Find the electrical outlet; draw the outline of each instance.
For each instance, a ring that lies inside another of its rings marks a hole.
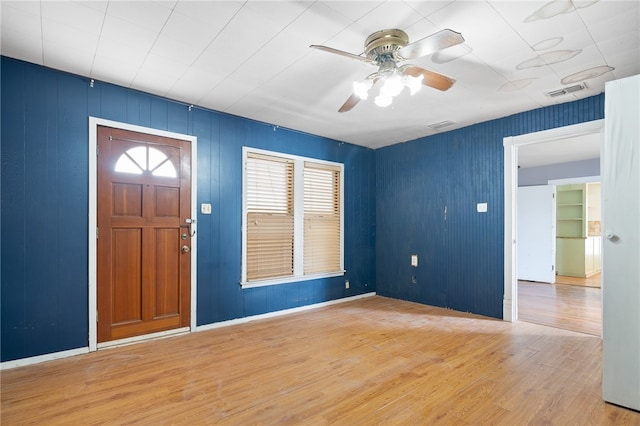
[[[350,287],[350,285],[349,280],[346,280],[345,283],[345,289],[349,289]]]
[[[418,266],[418,256],[417,254],[413,254],[412,256],[411,254],[411,266],[416,267]]]

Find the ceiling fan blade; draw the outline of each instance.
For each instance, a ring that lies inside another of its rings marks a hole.
[[[355,94],[352,94],[347,100],[340,108],[340,109],[337,111],[341,113],[349,111],[360,101],[360,97]]]
[[[423,76],[422,84],[442,91],[446,91],[454,84],[455,80],[441,74],[415,66],[410,65],[401,67],[400,71],[403,74],[415,77]]]
[[[431,54],[443,49],[463,43],[465,41],[461,34],[450,29],[446,29],[409,44],[400,49],[398,52],[401,57],[405,59],[413,59]]]
[[[360,96],[353,93],[341,107],[338,111],[340,113],[349,111],[361,100]],[[372,84],[368,91],[371,91],[375,87],[377,83],[380,79],[380,76],[377,72],[367,76],[366,80],[372,80]]]
[[[329,47],[320,45],[310,45],[310,47],[316,49],[335,54],[357,60],[373,64],[375,62],[366,57],[357,55],[347,52]]]

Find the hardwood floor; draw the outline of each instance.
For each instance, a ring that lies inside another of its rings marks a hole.
[[[562,284],[582,286],[600,288],[601,286],[601,272],[590,277],[584,278],[573,277],[558,275],[556,275],[556,284]]]
[[[290,315],[138,344],[4,371],[1,378],[2,424],[146,424],[259,424],[350,425],[479,424],[512,425],[537,424],[579,425],[640,424],[640,413],[602,402],[601,395],[601,338],[523,322],[512,323],[376,296]]]
[[[602,323],[601,292],[600,288],[595,288],[571,285],[542,283],[523,281],[518,282],[518,311],[520,320],[598,336],[602,336]]]

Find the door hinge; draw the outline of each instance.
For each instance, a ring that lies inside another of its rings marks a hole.
[[[96,156],[100,155],[99,154],[99,145],[96,145]]]
[[[96,324],[99,320],[99,312],[97,309],[96,314]]]
[[[552,271],[554,271],[555,267],[555,265],[552,265],[551,268]]]
[[[100,238],[99,237],[99,229],[97,226],[96,231],[96,239]]]

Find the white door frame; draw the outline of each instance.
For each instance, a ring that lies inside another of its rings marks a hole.
[[[124,123],[93,117],[89,117],[89,203],[88,232],[88,286],[89,352],[98,350],[97,337],[97,243],[96,239],[97,221],[97,129],[100,125],[120,129],[189,141],[191,145],[191,218],[197,218],[197,136],[182,134]],[[197,220],[192,230],[196,232],[192,238],[191,251],[191,294],[190,331],[195,331],[196,327],[197,278]],[[110,342],[109,346],[175,333],[176,329],[165,332],[155,333],[148,335]],[[179,332],[189,331],[184,329],[178,329]]]
[[[503,320],[513,322],[518,320],[517,283],[517,256],[515,235],[516,237],[517,200],[516,196],[518,184],[518,150],[520,146],[528,145],[596,133],[602,134],[604,130],[604,119],[603,119],[512,137],[503,137],[504,155],[504,286],[503,311]]]

